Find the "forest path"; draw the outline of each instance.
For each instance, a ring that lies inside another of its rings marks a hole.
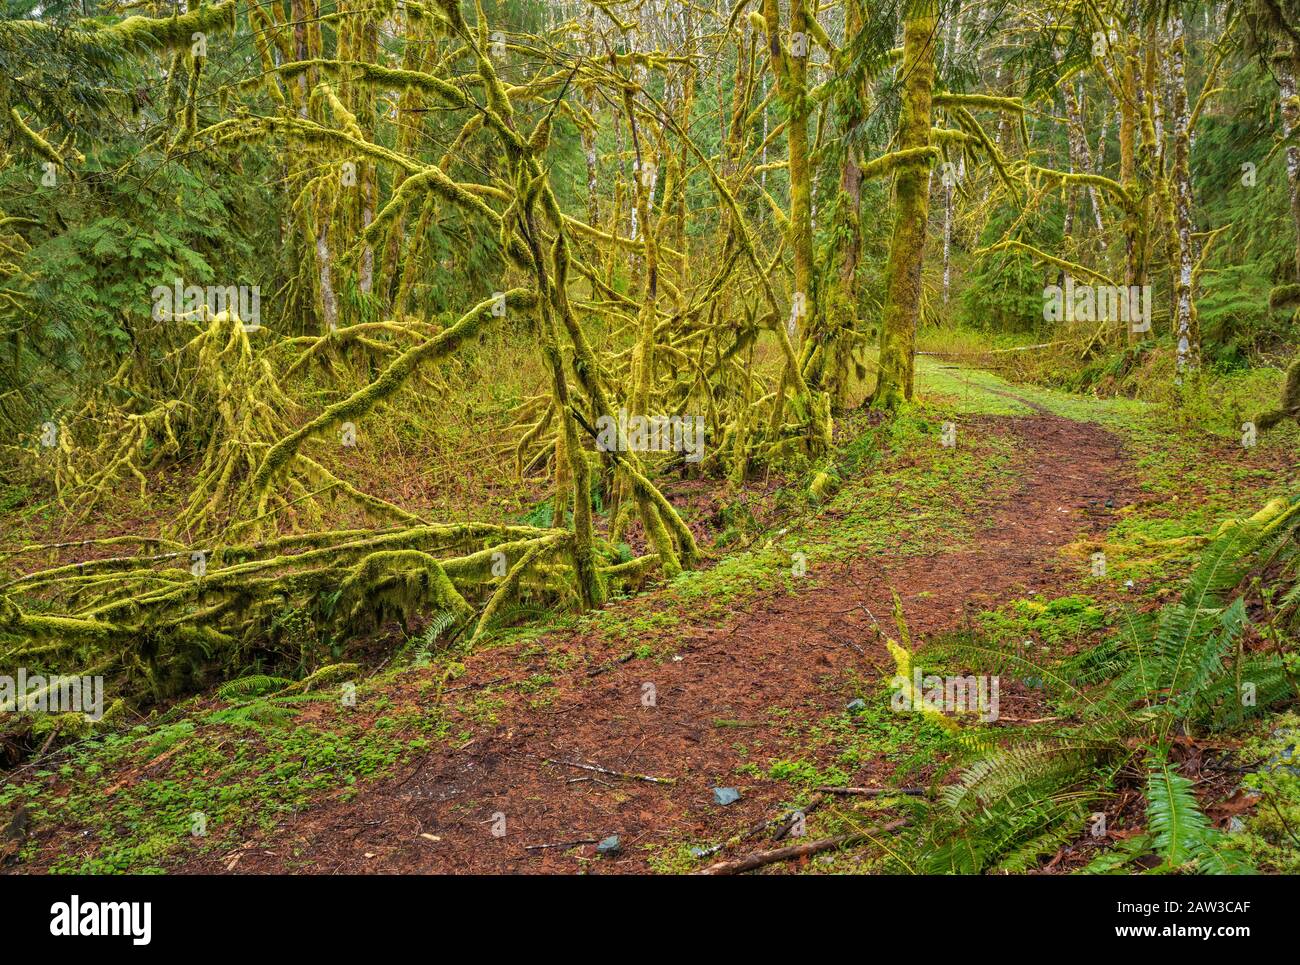
[[[782,814],[791,799],[791,784],[768,777],[773,759],[808,760],[820,768],[836,764],[833,746],[810,746],[799,726],[844,713],[848,701],[871,696],[894,665],[875,622],[893,637],[892,592],[898,592],[915,645],[960,626],[975,613],[1028,594],[1059,595],[1078,587],[1087,562],[1061,557],[1060,548],[1086,534],[1102,533],[1135,494],[1131,464],[1118,438],[1097,425],[1070,420],[1034,407],[1031,416],[971,416],[960,421],[964,440],[986,431],[1010,439],[1013,469],[1003,490],[982,492],[973,540],[920,556],[855,555],[817,568],[799,592],[780,587],[744,601],[719,626],[680,625],[672,659],[618,662],[618,646],[576,633],[552,635],[544,643],[581,657],[563,672],[551,672],[546,702],[508,701],[459,749],[441,744],[399,763],[395,776],[364,785],[354,798],[319,801],[220,857],[190,860],[186,871],[435,872],[640,872],[665,867],[665,855],[684,854],[688,845],[720,844]],[[453,689],[464,695],[512,680],[525,692],[532,672],[509,647],[497,647],[470,656]],[[1036,715],[1034,693],[1003,683],[1000,724]],[[853,785],[887,783],[894,765],[881,753],[846,770]],[[722,859],[773,846],[762,835],[751,835],[720,850]],[[713,788],[739,785],[743,797],[726,807],[715,803]],[[593,842],[618,834],[622,853],[597,858]],[[654,606],[653,596],[611,604],[620,607]],[[642,706],[647,684],[654,687],[654,706]],[[578,768],[579,763],[622,775]],[[749,761],[761,766],[737,773]]]

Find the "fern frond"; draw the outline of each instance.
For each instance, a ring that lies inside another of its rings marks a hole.
[[[1143,833],[1122,840],[1112,847],[1102,852],[1080,871],[1081,874],[1126,874],[1129,866],[1138,858],[1149,853],[1153,849],[1150,835]]]
[[[236,679],[225,684],[217,690],[217,696],[223,700],[232,701],[257,697],[284,689],[293,683],[291,679],[259,674]]]
[[[1245,855],[1233,849],[1220,846],[1219,842],[1222,836],[1216,833],[1208,839],[1196,862],[1196,873],[1206,875],[1239,875],[1258,874],[1257,870]]]
[[[1148,827],[1153,837],[1153,847],[1170,867],[1181,867],[1198,858],[1203,852],[1213,832],[1194,795],[1192,782],[1176,772],[1163,756],[1153,754],[1147,761],[1148,773],[1146,789]]]
[[[284,726],[291,722],[297,714],[294,710],[269,703],[266,698],[258,698],[254,700],[212,713],[208,719],[213,723],[239,727]]]
[[[1036,868],[1044,857],[1055,853],[1076,838],[1085,824],[1089,812],[1081,806],[1076,806],[1068,813],[1062,816],[1043,833],[1020,845],[998,860],[994,870],[1009,873],[1021,873]]]

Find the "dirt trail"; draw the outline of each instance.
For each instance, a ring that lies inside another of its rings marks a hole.
[[[677,842],[719,842],[778,814],[791,791],[788,783],[738,776],[738,742],[761,749],[760,763],[794,749],[774,706],[806,720],[841,711],[860,692],[854,680],[877,679],[892,667],[890,655],[872,630],[870,614],[890,625],[891,588],[898,589],[915,641],[961,625],[965,615],[1032,592],[1065,593],[1080,577],[1081,563],[1060,559],[1059,548],[1086,533],[1099,533],[1134,495],[1127,458],[1117,439],[1099,427],[1037,412],[1033,416],[966,419],[963,434],[993,427],[1016,438],[1016,474],[1008,492],[988,493],[979,513],[985,521],[968,549],[902,558],[861,557],[815,570],[816,583],[795,596],[780,590],[752,600],[722,628],[685,628],[674,662],[632,661],[593,676],[590,671],[617,656],[611,645],[573,636],[555,642],[584,658],[554,680],[553,701],[537,710],[521,699],[500,712],[499,724],[457,751],[441,746],[405,762],[398,775],[370,786],[352,801],[330,800],[284,820],[272,834],[247,841],[233,870],[337,872],[575,872],[638,872],[648,870],[646,846]],[[457,688],[528,677],[513,651],[501,649],[472,656]],[[622,855],[594,860],[594,847],[527,849],[531,846],[604,838],[614,833],[622,839]],[[675,779],[666,786],[553,764],[547,760],[593,764],[610,770]],[[1027,696],[1003,688],[1003,717],[1021,717]],[[714,803],[712,788],[740,784],[744,798],[725,808]],[[883,780],[889,766],[876,762],[851,775],[855,784]],[[184,871],[225,871],[235,855],[189,864]],[[645,682],[655,685],[656,707],[640,705]],[[506,836],[492,836],[495,814],[505,815]],[[722,857],[766,846],[756,841]]]

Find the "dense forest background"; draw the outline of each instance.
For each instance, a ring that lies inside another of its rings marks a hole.
[[[318,86],[328,82],[368,143],[470,182],[503,177],[491,139],[465,133],[465,117],[425,86],[338,63],[437,73],[460,55],[438,8],[337,5],[293,11],[217,4],[165,29],[88,29],[86,17],[129,13],[163,19],[184,13],[183,5],[9,5],[3,43],[6,110],[6,335],[12,360],[2,404],[11,431],[20,435],[77,399],[78,387],[110,378],[124,355],[174,351],[184,332],[149,324],[150,290],[179,276],[186,284],[258,285],[267,329],[287,338],[393,316],[449,321],[510,268],[490,230],[453,207],[426,214],[406,195],[357,256],[350,233],[369,227],[410,175],[402,165],[359,151],[349,163],[340,144],[258,121],[295,102],[311,121],[337,131],[342,121]],[[1290,17],[1279,4],[1201,4],[1176,13],[1066,4],[1025,11],[1012,4],[968,4],[942,11],[922,53],[936,69],[933,150],[920,325],[1056,336],[1040,310],[1043,282],[1062,269],[1021,246],[1121,279],[1128,242],[1124,198],[1098,177],[1138,194],[1143,250],[1132,255],[1156,296],[1148,364],[1176,331],[1180,230],[1190,228],[1199,344],[1190,347],[1215,373],[1288,360],[1289,314],[1268,292],[1296,281],[1294,156]],[[686,256],[725,250],[727,223],[708,169],[723,175],[762,254],[783,274],[808,258],[813,321],[847,303],[855,349],[871,345],[885,307],[891,182],[864,168],[899,149],[902,80],[896,69],[908,3],[775,11],[779,30],[796,33],[789,17],[812,18],[804,78],[784,75],[765,50],[766,10],[634,5],[627,12],[544,3],[485,6],[483,26],[502,36],[498,68],[506,83],[537,85],[519,93],[522,131],[549,117],[545,155],[550,189],[565,215],[635,241],[637,153],[657,172],[648,205],[672,254],[665,261],[665,282],[679,290]],[[620,257],[590,259],[619,295],[639,288],[635,254],[624,244]],[[647,119],[634,147],[617,87],[644,83]],[[1055,372],[1082,387],[1128,371],[1116,371]],[[798,128],[794,182],[807,180],[808,199],[793,191],[787,132]],[[345,174],[319,165],[357,164],[356,191],[342,191]],[[187,30],[213,49],[196,57]],[[29,305],[40,304],[41,326],[25,322]],[[778,278],[778,294],[788,303],[792,279]],[[775,248],[791,229],[802,247]],[[595,245],[598,235],[575,233],[575,245]]]
[[[1187,777],[1192,736],[1236,732],[1295,702],[1296,444],[1300,430],[1300,8],[1294,1],[738,0],[728,4],[630,0],[223,0],[213,3],[0,0],[0,504],[3,508],[0,671],[83,675],[108,681],[103,719],[9,715],[0,736],[5,764],[21,768],[222,702],[220,726],[283,723],[295,702],[407,665],[442,667],[438,694],[467,659],[542,625],[692,587],[728,613],[741,581],[799,520],[871,516],[916,531],[915,553],[998,513],[945,492],[994,493],[1004,463],[1026,478],[1060,473],[1060,498],[1024,496],[1039,521],[1007,542],[1047,546],[1046,512],[1116,513],[1065,545],[1141,613],[1104,645],[1085,635],[1120,625],[1116,612],[1072,603],[1070,674],[1021,670],[1020,680],[1062,681],[1061,706],[1038,705],[1015,749],[954,737],[930,719],[928,779],[963,774],[944,811],[922,819],[932,871],[1027,870],[1079,836],[1099,788],[1141,811],[1114,861],[1231,871],[1246,861],[1215,836],[1237,813],[1208,818]],[[907,607],[891,584],[892,613],[866,609],[882,653],[905,679],[912,660]],[[898,506],[924,449],[956,449],[978,439],[980,464],[929,468],[910,517]],[[1008,429],[1002,409],[966,409],[974,385],[1048,428]],[[998,556],[988,579],[1007,593],[1035,582]],[[1281,810],[1263,864],[1295,862]],[[1118,449],[1086,428],[1075,438],[1052,419],[1097,423],[1126,440]],[[817,551],[783,550],[778,569],[802,578]],[[974,668],[993,651],[968,639],[946,658]],[[828,561],[864,539],[823,536]],[[896,490],[888,503],[858,489],[865,479]],[[133,850],[107,862],[115,870],[153,860]],[[1246,671],[1255,674],[1250,705],[1234,702]],[[152,757],[195,737],[170,730]]]

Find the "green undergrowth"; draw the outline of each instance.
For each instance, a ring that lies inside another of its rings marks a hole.
[[[1246,855],[1263,871],[1288,875],[1300,874],[1300,714],[1291,711],[1276,718],[1270,726],[1240,748],[1240,758],[1250,766],[1238,793],[1259,797],[1254,812],[1232,821],[1229,831]]]
[[[383,695],[383,680],[357,686],[354,707],[344,701],[344,687],[280,698],[256,697],[216,707],[196,703],[162,721],[82,741],[43,769],[0,787],[0,814],[26,807],[35,830],[57,825],[64,830],[49,870],[56,873],[158,873],[180,859],[224,855],[256,830],[270,831],[278,821],[322,797],[352,797],[365,782],[390,774],[399,762],[438,743],[455,743],[466,739],[438,708],[397,706]],[[39,860],[35,836],[19,855],[20,862]]]
[[[1072,648],[1084,643],[1108,624],[1106,609],[1091,598],[1083,595],[1071,595],[1047,600],[1037,597],[1014,600],[995,611],[983,611],[978,618],[981,630],[996,644],[1024,645],[1028,640],[1039,647],[1058,648]]]

